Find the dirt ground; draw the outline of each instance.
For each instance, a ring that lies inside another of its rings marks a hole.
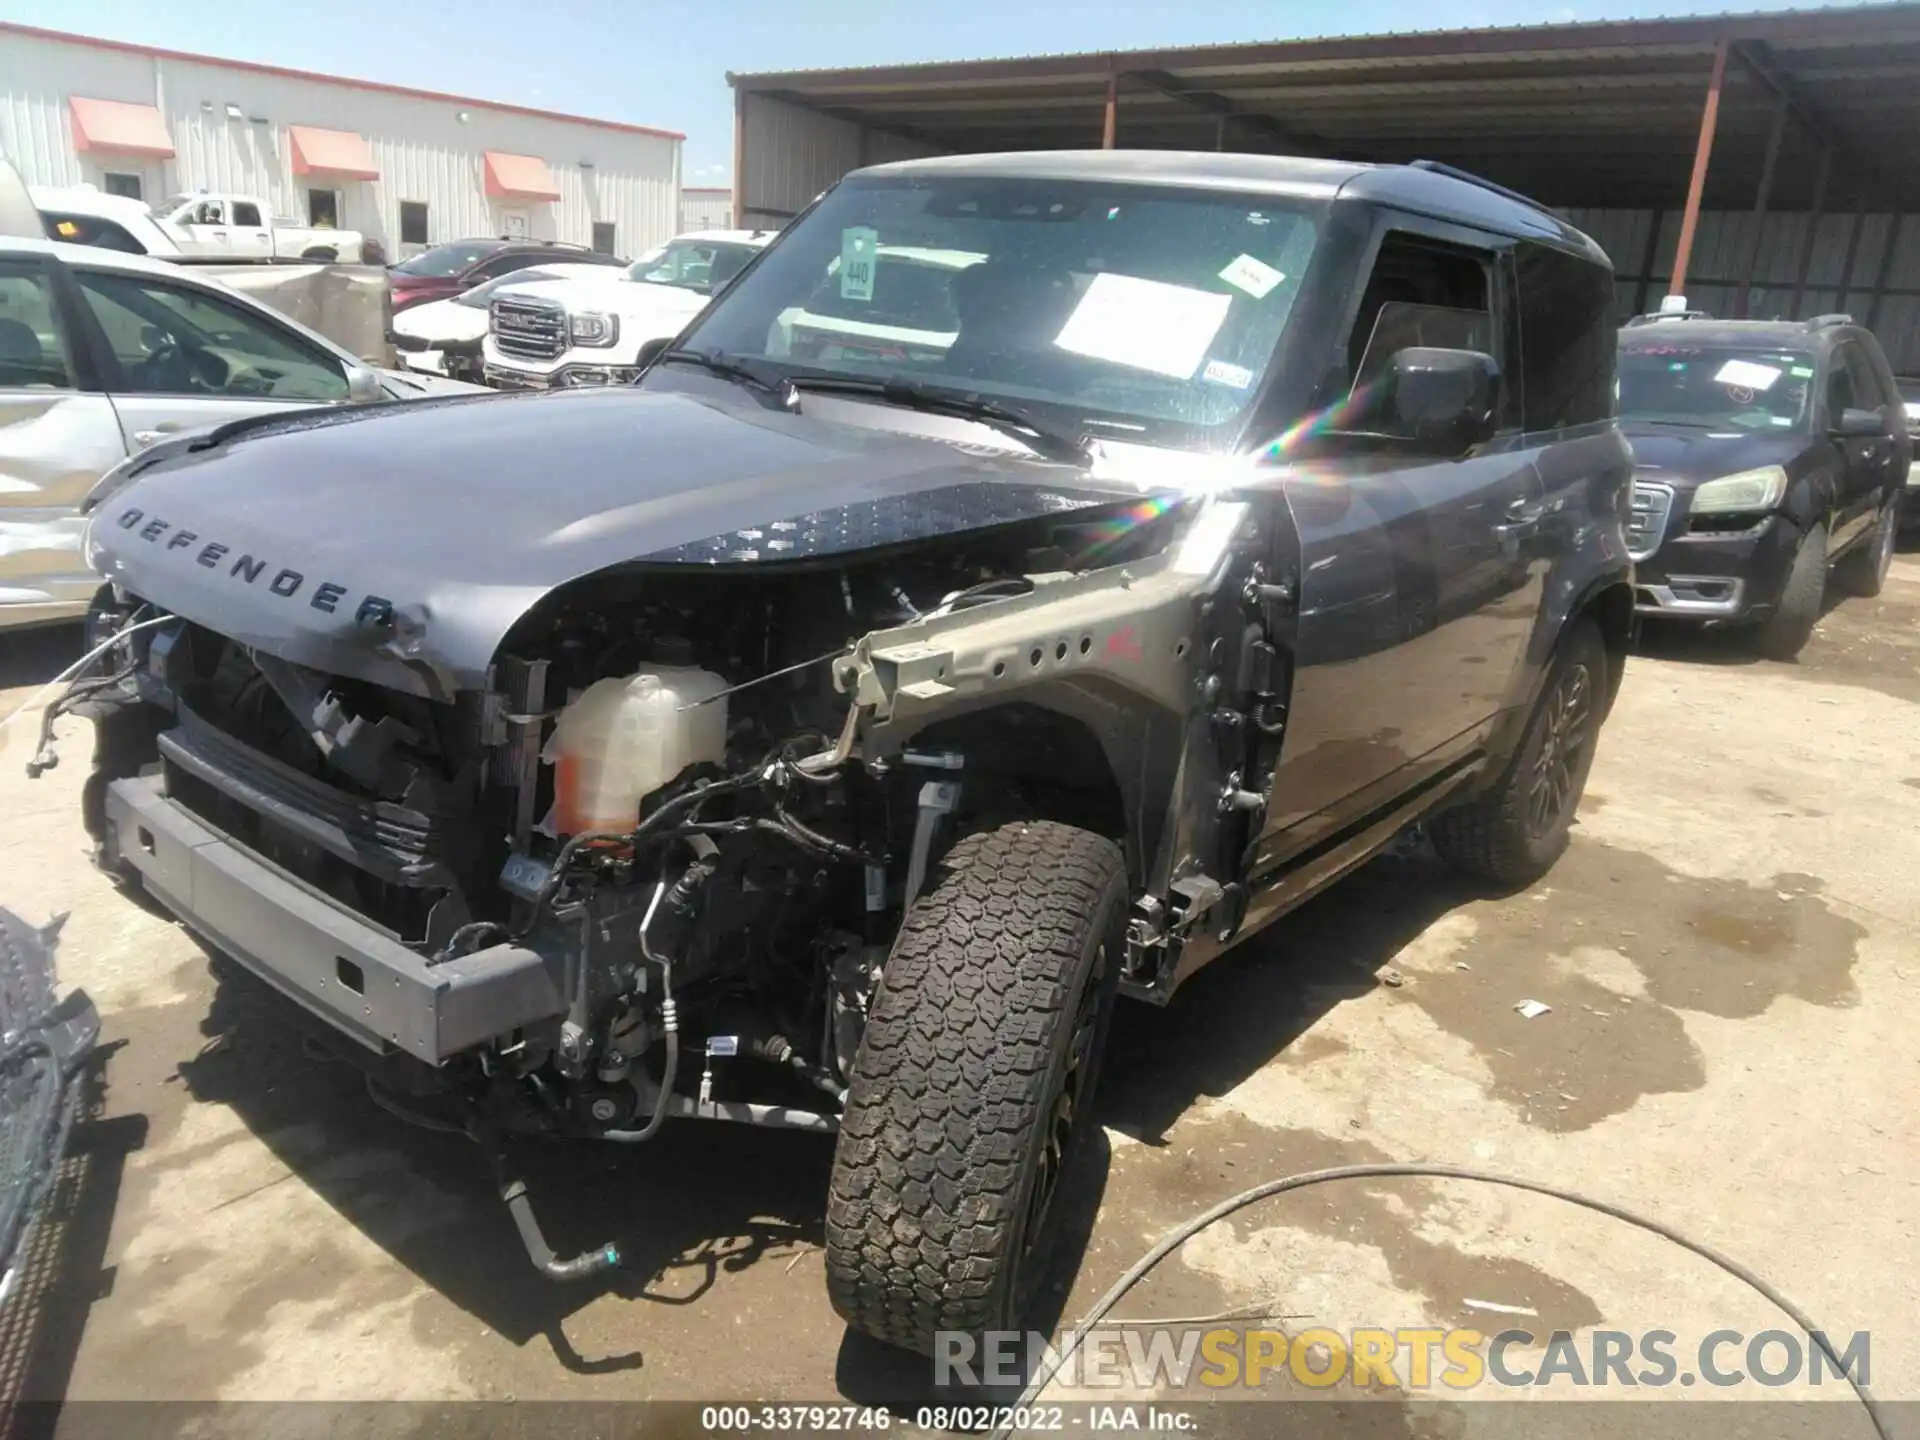
[[[1387,1159],[1446,1162],[1547,1179],[1651,1213],[1753,1265],[1835,1332],[1871,1331],[1872,1381],[1883,1397],[1920,1401],[1920,1057],[1920,556],[1906,553],[1882,598],[1838,605],[1796,666],[1752,661],[1723,639],[1650,636],[1605,732],[1571,852],[1542,885],[1505,899],[1475,897],[1411,849],[1378,861],[1192,984],[1165,1012],[1125,1005],[1108,1065],[1102,1142],[1075,1185],[1078,1276],[1051,1308],[1071,1319],[1174,1223],[1259,1180],[1322,1166]],[[0,1361],[32,1395],[86,1399],[872,1399],[907,1383],[897,1362],[845,1338],[824,1297],[818,1239],[829,1146],[811,1137],[682,1123],[637,1151],[550,1148],[534,1170],[535,1200],[561,1250],[617,1240],[630,1264],[611,1284],[558,1288],[534,1277],[468,1143],[407,1128],[371,1106],[353,1072],[302,1047],[273,996],[216,966],[180,929],[114,893],[85,863],[76,803],[88,738],[71,722],[60,769],[28,784],[20,726],[0,739],[0,900],[37,921],[67,911],[61,973],[100,1002],[109,1046],[99,1116],[82,1128],[63,1194],[52,1297],[27,1338],[0,1336]],[[1400,1180],[1322,1188],[1262,1204],[1198,1238],[1127,1299],[1126,1316],[1207,1314],[1252,1304],[1298,1325],[1500,1327],[1519,1312],[1530,1327],[1760,1331],[1786,1323],[1761,1298],[1684,1252],[1611,1220],[1545,1199],[1453,1182]],[[0,711],[72,654],[72,634],[0,639]],[[1476,1419],[1415,1395],[1370,1406],[1369,1435],[1476,1435]],[[1830,1383],[1817,1434],[1867,1435],[1863,1418]],[[1513,1007],[1532,998],[1552,1008],[1526,1020]]]

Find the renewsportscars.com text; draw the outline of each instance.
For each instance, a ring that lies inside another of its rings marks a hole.
[[[1672,1330],[1595,1330],[1578,1339],[1566,1330],[1539,1336],[1517,1327],[1497,1332],[1433,1328],[1371,1329],[1185,1329],[1115,1326],[1089,1330],[1062,1362],[1072,1331],[1056,1346],[1038,1332],[993,1331],[979,1337],[950,1331],[937,1336],[934,1361],[936,1385],[1018,1385],[1044,1368],[1068,1388],[1195,1388],[1205,1391],[1260,1387],[1284,1379],[1311,1388],[1473,1391],[1480,1388],[1642,1388],[1818,1385],[1852,1378],[1870,1384],[1870,1335],[1864,1331],[1827,1343],[1795,1331],[1772,1329],[1751,1334],[1723,1328],[1686,1343]]]

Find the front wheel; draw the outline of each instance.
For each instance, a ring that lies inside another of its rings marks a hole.
[[[1794,659],[1807,643],[1822,613],[1828,564],[1826,528],[1817,523],[1809,527],[1796,548],[1782,593],[1772,613],[1758,626],[1754,637],[1756,648],[1764,657],[1782,661]]]
[[[1128,890],[1122,852],[1101,836],[1054,822],[1013,823],[961,839],[946,856],[943,877],[912,907],[882,976],[852,1073],[831,1176],[825,1229],[826,1273],[831,1302],[847,1324],[884,1342],[932,1356],[938,1333],[1014,1329],[1044,1272],[1059,1221],[1061,1182],[1084,1139],[1124,951]]]
[[[1517,753],[1495,788],[1437,816],[1428,828],[1437,852],[1458,870],[1504,886],[1519,887],[1542,877],[1564,850],[1591,765],[1608,692],[1609,659],[1601,632],[1592,620],[1581,618],[1564,633],[1541,696],[1523,734]]]
[[[1898,501],[1897,495],[1887,501],[1880,511],[1871,534],[1838,562],[1834,569],[1835,579],[1852,595],[1868,598],[1880,595],[1890,570],[1899,528]]]

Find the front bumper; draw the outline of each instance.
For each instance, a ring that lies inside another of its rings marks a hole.
[[[1690,518],[1683,513],[1670,519],[1662,542],[1651,554],[1635,559],[1634,580],[1636,611],[1643,616],[1723,623],[1761,619],[1771,612],[1784,589],[1800,534],[1790,521],[1778,515],[1765,516],[1744,530],[1692,531]]]
[[[547,371],[531,371],[489,363],[484,368],[484,381],[495,388],[543,390],[557,388],[599,387],[632,383],[642,373],[639,366],[570,364]]]
[[[378,1054],[401,1052],[436,1065],[483,1042],[561,1015],[566,1009],[563,963],[518,945],[497,945],[436,964],[355,914],[299,883],[208,826],[165,794],[161,776],[146,775],[110,783],[105,799],[106,854],[134,868],[149,893],[194,931],[329,1025]]]

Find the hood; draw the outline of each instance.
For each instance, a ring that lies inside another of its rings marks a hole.
[[[479,341],[485,337],[489,324],[487,308],[461,304],[449,299],[441,299],[412,306],[395,313],[391,327],[397,334],[429,342],[437,346],[452,343]]]
[[[518,618],[560,585],[622,562],[746,565],[848,553],[1137,499],[1142,490],[1034,459],[765,409],[755,402],[617,387],[296,412],[167,442],[147,452],[95,506],[85,540],[91,567],[135,594],[241,642],[305,665],[435,697],[481,684],[501,642]]]
[[[1768,465],[1789,466],[1809,448],[1811,437],[1800,431],[1769,433],[1646,424],[1622,419],[1619,427],[1632,448],[1636,470],[1685,488],[1718,477]]]
[[[571,312],[593,310],[616,314],[624,320],[673,322],[665,334],[676,333],[681,323],[704,308],[710,298],[699,292],[675,286],[626,280],[621,271],[613,271],[607,278],[540,281],[511,287],[510,294],[517,299],[539,300],[559,305]]]

